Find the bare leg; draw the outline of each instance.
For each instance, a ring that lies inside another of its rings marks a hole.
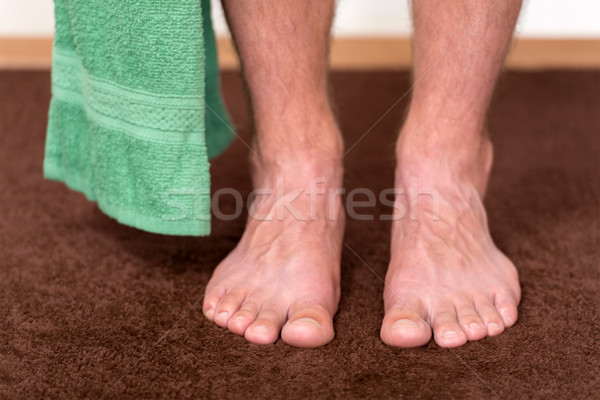
[[[396,188],[405,190],[405,194],[397,197],[398,206],[406,207],[407,215],[394,222],[392,230],[392,251],[384,299],[386,313],[381,330],[382,340],[391,346],[406,347],[420,346],[430,341],[432,331],[439,346],[452,347],[499,333],[516,322],[520,291],[517,272],[511,261],[496,248],[489,234],[485,212],[482,202],[492,161],[492,147],[485,128],[486,111],[509,44],[521,4],[521,0],[470,0],[440,3],[434,0],[414,0],[415,48],[414,76],[417,80],[432,67],[430,71],[415,87],[408,116],[397,144]],[[442,61],[437,62],[472,28]],[[436,217],[436,202],[439,207],[439,221]],[[418,195],[419,190],[433,195]]]
[[[326,90],[326,59],[334,0],[288,1],[246,1],[223,0],[226,15],[236,43],[251,101],[256,132],[251,160],[254,187],[273,191],[273,195],[259,195],[253,205],[257,218],[249,217],[245,232],[238,245],[216,269],[207,287],[203,309],[207,318],[252,342],[265,344],[275,342],[281,333],[282,340],[290,345],[310,347],[323,345],[334,337],[332,319],[339,301],[340,262],[344,217],[339,196],[328,196],[341,186],[343,173],[341,163],[342,141],[331,112]],[[312,197],[306,195],[317,181],[320,194]],[[278,183],[283,187],[284,199],[276,199]],[[292,208],[282,207],[288,199]]]

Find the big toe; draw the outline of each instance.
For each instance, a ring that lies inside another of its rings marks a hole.
[[[281,338],[286,344],[298,347],[316,347],[324,345],[330,342],[334,337],[334,333],[332,317],[331,313],[324,308],[317,306],[310,306],[306,307],[300,307],[291,314],[281,333]]]
[[[402,348],[409,348],[422,346],[430,341],[432,334],[431,328],[424,320],[424,316],[419,315],[407,308],[401,308],[386,312],[382,325],[380,335],[383,342],[390,346]]]

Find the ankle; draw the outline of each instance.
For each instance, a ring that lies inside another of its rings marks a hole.
[[[459,183],[473,185],[482,196],[484,195],[493,159],[493,148],[486,131],[472,132],[444,132],[445,136],[438,131],[429,131],[422,129],[408,129],[404,127],[396,146],[397,165],[396,170],[396,185],[405,183],[415,178],[427,185],[453,185]]]
[[[263,141],[257,140],[253,143],[251,157],[253,163],[258,162],[266,166],[296,168],[309,171],[315,169],[332,167],[341,163],[344,145],[340,135],[337,131],[324,134],[320,138],[316,135],[308,135],[281,141],[270,141],[268,144]]]
[[[300,145],[295,149],[290,149],[286,146],[282,146],[279,150],[266,151],[262,150],[252,152],[250,158],[254,187],[272,186],[278,180],[284,180],[285,187],[297,187],[310,185],[318,181],[329,187],[341,187],[343,176],[342,154],[343,146],[340,139],[338,143],[320,143],[316,145]]]
[[[344,143],[330,108],[306,110],[306,107],[295,115],[283,115],[277,119],[256,121],[256,134],[251,155],[251,162],[254,167],[261,169],[283,174],[296,173],[304,175],[312,175],[322,173],[329,173],[333,170],[341,169]]]

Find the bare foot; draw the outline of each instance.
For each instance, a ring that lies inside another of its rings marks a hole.
[[[273,195],[259,194],[251,207],[254,217],[249,217],[246,229],[238,245],[217,267],[207,287],[203,308],[204,314],[208,319],[253,343],[266,344],[274,343],[280,336],[285,343],[300,347],[314,347],[326,344],[334,338],[333,319],[340,298],[340,264],[344,217],[341,201],[335,190],[341,187],[342,171],[341,162],[311,162],[315,155],[295,156],[304,163],[294,166],[291,157],[277,163],[268,163],[254,159],[253,179],[255,188],[272,189]]]
[[[468,341],[496,335],[516,322],[520,291],[517,271],[514,265],[494,244],[488,229],[486,215],[482,200],[492,159],[491,145],[487,139],[482,139],[475,156],[457,163],[463,153],[440,149],[452,155],[445,156],[431,152],[423,157],[417,157],[418,147],[408,145],[406,140],[400,147],[396,175],[396,187],[406,191],[397,198],[398,213],[406,211],[404,217],[395,221],[392,230],[392,252],[384,293],[385,315],[381,330],[381,338],[388,345],[405,348],[424,345],[431,339],[432,331],[436,342],[443,347],[461,346]]]

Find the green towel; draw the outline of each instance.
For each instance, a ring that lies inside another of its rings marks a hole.
[[[233,137],[231,123],[220,96],[216,48],[210,18],[210,0],[55,0],[55,36],[53,54],[52,89],[44,164],[45,178],[61,181],[96,202],[101,210],[121,223],[152,232],[175,235],[206,235],[210,233],[210,191],[209,158],[217,155],[225,149]]]

